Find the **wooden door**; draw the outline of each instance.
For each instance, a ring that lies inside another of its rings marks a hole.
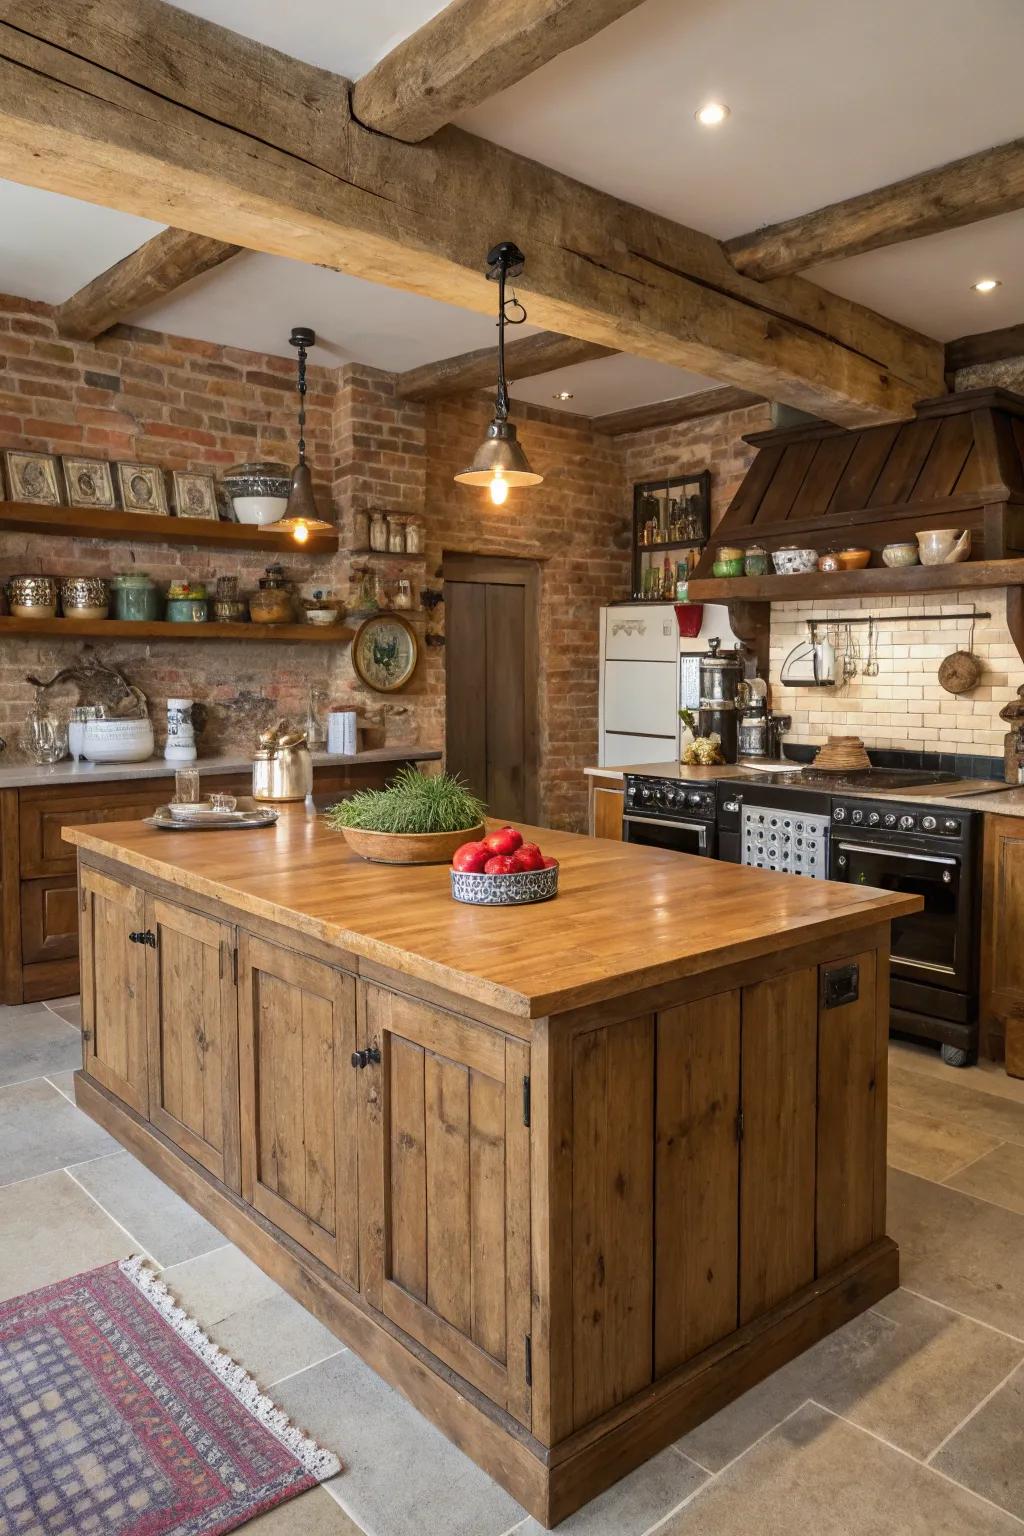
[[[351,1060],[355,1047],[355,982],[350,975],[244,932],[239,934],[239,1030],[242,1194],[246,1201],[355,1288],[358,1284],[358,1230],[356,1073]]]
[[[815,1221],[818,970],[814,966],[742,989],[742,1121],[740,1206],[739,1322],[743,1324],[765,1312],[815,1277]]]
[[[537,598],[539,579],[536,565],[529,561],[452,555],[445,557],[446,768],[463,777],[488,806],[492,815],[513,820],[535,821],[537,813]]]
[[[981,945],[980,1051],[995,1060],[1005,1055],[1007,1073],[1024,1078],[1024,944],[1021,937],[1024,927],[1024,819],[1006,816],[985,815]]]
[[[116,879],[84,865],[80,873],[81,991],[83,1026],[83,1064],[87,1073],[143,1116],[148,1113],[147,1049],[145,1015],[146,987],[146,958],[148,946],[129,937],[145,930],[145,894],[132,884]]]
[[[530,1424],[527,1354],[531,1315],[529,1133],[524,1116],[524,1081],[530,1070],[527,1044],[369,984],[365,989],[361,1039],[382,1057],[365,1072],[363,1190],[367,1203],[364,1227],[363,1288],[369,1302],[524,1425]]]
[[[147,927],[156,937],[156,948],[148,950],[147,999],[150,1087],[150,1119],[154,1125],[221,1181],[236,1190],[240,1189],[237,1024],[234,927],[156,897],[147,903]]]
[[[879,1007],[877,953],[866,951],[831,965],[821,966],[819,974],[856,968],[856,998],[831,1008],[819,1001],[818,1040],[818,1105],[816,1209],[816,1272],[823,1275],[884,1234],[885,1162],[876,1152],[885,1145],[888,1006]],[[887,957],[883,956],[883,985],[887,985]]]

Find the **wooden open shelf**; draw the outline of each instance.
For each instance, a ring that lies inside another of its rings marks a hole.
[[[275,525],[259,526],[220,521],[90,508],[56,507],[0,500],[0,531],[30,532],[60,536],[210,548],[265,551],[273,554],[294,553],[325,555],[336,553],[339,545],[338,532],[311,532],[305,544],[297,544],[289,533],[278,530]]]
[[[257,643],[285,643],[340,644],[353,638],[354,630],[343,624],[320,627],[308,624],[198,623],[154,621],[39,619],[27,619],[11,616],[0,616],[0,639],[10,635],[44,637],[51,639],[111,639],[187,641],[192,640],[239,640]]]
[[[963,589],[1024,586],[1024,559],[1008,559],[968,561],[953,565],[866,568],[859,570],[726,578],[690,577],[688,595],[691,601],[713,602],[818,599],[823,601],[848,596],[873,596],[955,591]]]
[[[348,553],[352,559],[364,559],[371,558],[403,563],[422,563],[426,561],[427,557],[425,553],[411,553],[373,550],[369,548],[352,549]]]

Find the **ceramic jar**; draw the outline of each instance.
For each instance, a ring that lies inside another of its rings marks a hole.
[[[42,619],[55,617],[56,613],[58,592],[56,579],[48,576],[14,576],[8,581],[6,589],[12,615],[19,618]]]
[[[757,577],[764,576],[769,573],[769,558],[766,550],[759,546],[751,546],[746,549],[743,558],[743,571],[746,576]]]
[[[153,622],[161,617],[161,594],[153,581],[144,571],[116,574],[110,584],[113,594],[114,617],[120,621]]]
[[[193,700],[185,698],[167,698],[167,731],[164,755],[166,761],[177,763],[185,763],[195,761],[197,755],[192,717]]]
[[[818,554],[816,550],[805,548],[786,546],[773,551],[772,559],[775,570],[778,574],[797,574],[811,572],[817,570]]]
[[[234,512],[239,524],[264,525],[278,521],[285,515],[291,484],[291,470],[282,463],[270,461],[257,461],[234,466],[222,479],[231,498]]]
[[[105,581],[97,577],[65,577],[60,582],[60,601],[64,617],[71,620],[106,619],[109,613],[110,599],[109,589]]]
[[[386,552],[388,548],[388,526],[385,514],[381,511],[375,511],[370,515],[369,528],[369,547],[373,552],[382,553]]]
[[[894,542],[883,547],[882,554],[882,559],[885,566],[891,568],[901,568],[918,564],[919,555],[917,545],[912,542]]]
[[[918,543],[921,563],[929,566],[958,563],[968,558],[971,551],[971,530],[938,529],[918,532],[916,536]]]
[[[395,554],[401,554],[406,552],[406,541],[405,518],[393,516],[388,519],[388,551]]]
[[[407,554],[416,555],[423,553],[423,529],[421,524],[413,519],[405,524],[405,549]]]

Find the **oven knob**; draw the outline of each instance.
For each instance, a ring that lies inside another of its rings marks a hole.
[[[736,800],[725,800],[722,807],[724,812],[729,813],[738,813],[740,809],[740,803]]]
[[[851,814],[851,821],[855,824],[860,824],[863,820],[864,812],[860,809],[854,809]]]
[[[839,806],[833,810],[833,819],[838,822],[843,822],[846,818],[846,808]]]
[[[935,831],[938,825],[936,816],[930,815],[925,815],[921,821],[921,828],[926,831]]]
[[[895,827],[897,824],[897,817],[895,813],[886,813],[884,817],[884,825],[887,827]]]
[[[868,825],[873,827],[879,825],[881,818],[880,814],[876,811],[869,812],[868,821]]]
[[[702,804],[702,795],[698,792],[690,792],[686,797],[687,803],[692,807],[699,808]]]
[[[840,855],[837,861],[839,868],[846,868],[848,864],[848,859],[846,855]]]
[[[959,821],[953,818],[946,818],[943,822],[943,832],[950,834],[960,834],[961,826]]]
[[[641,801],[645,803],[649,802],[652,797],[652,793],[651,788],[645,785],[640,789],[639,794]]]
[[[915,818],[911,815],[905,814],[899,817],[899,828],[906,831],[914,829],[915,823]]]

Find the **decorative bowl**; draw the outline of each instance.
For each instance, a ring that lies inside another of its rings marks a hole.
[[[797,574],[811,572],[817,569],[818,553],[815,549],[788,546],[772,551],[772,561],[777,574]]]
[[[306,621],[313,625],[322,627],[331,625],[337,622],[339,616],[337,610],[333,608],[313,608],[305,610]]]
[[[731,562],[738,560],[742,562],[744,559],[746,551],[741,547],[733,546],[719,546],[716,552],[716,559],[720,561]]]
[[[231,467],[222,478],[224,486],[231,497],[255,497],[266,496],[287,498],[291,485],[292,470],[280,461],[251,461]]]
[[[845,570],[862,569],[869,565],[871,557],[871,550],[862,548],[847,548],[836,552],[839,560],[841,569]]]
[[[293,622],[294,616],[292,597],[287,588],[266,588],[254,593],[249,600],[249,612],[253,623],[270,625],[277,624],[289,624]]]
[[[557,894],[559,867],[557,863],[542,869],[505,874],[468,873],[455,870],[450,870],[451,894],[455,900],[468,904],[488,906],[500,906],[537,903],[551,899]]]
[[[919,553],[917,544],[912,542],[896,542],[887,545],[882,549],[881,556],[885,566],[891,568],[901,568],[917,564],[919,559]]]
[[[840,554],[835,551],[826,551],[819,556],[817,563],[818,571],[824,573],[835,573],[842,568]]]
[[[191,597],[167,598],[166,607],[166,618],[168,622],[200,623],[207,622],[209,607],[208,599]]]
[[[240,599],[214,598],[212,608],[212,615],[215,622],[237,623],[248,622],[250,617],[248,601]]]
[[[929,566],[958,563],[967,559],[971,551],[971,530],[938,529],[917,532],[917,536],[921,563]]]
[[[72,620],[102,619],[108,617],[110,600],[107,582],[97,577],[67,577],[60,580],[60,600],[64,617]]]
[[[231,499],[237,520],[240,524],[259,525],[269,525],[281,520],[287,511],[288,496],[261,495],[263,496],[239,496]]]
[[[56,614],[58,591],[56,579],[48,576],[12,576],[7,583],[6,590],[12,615],[21,618],[53,618]]]
[[[154,753],[154,739],[152,723],[149,719],[120,720],[114,719],[99,719],[86,722],[82,754],[90,762],[131,762],[147,760]]]
[[[473,827],[451,832],[408,834],[382,832],[348,827],[341,828],[342,833],[351,850],[369,861],[393,864],[432,864],[449,863],[457,850],[464,842],[480,840],[486,834],[482,822]]]

